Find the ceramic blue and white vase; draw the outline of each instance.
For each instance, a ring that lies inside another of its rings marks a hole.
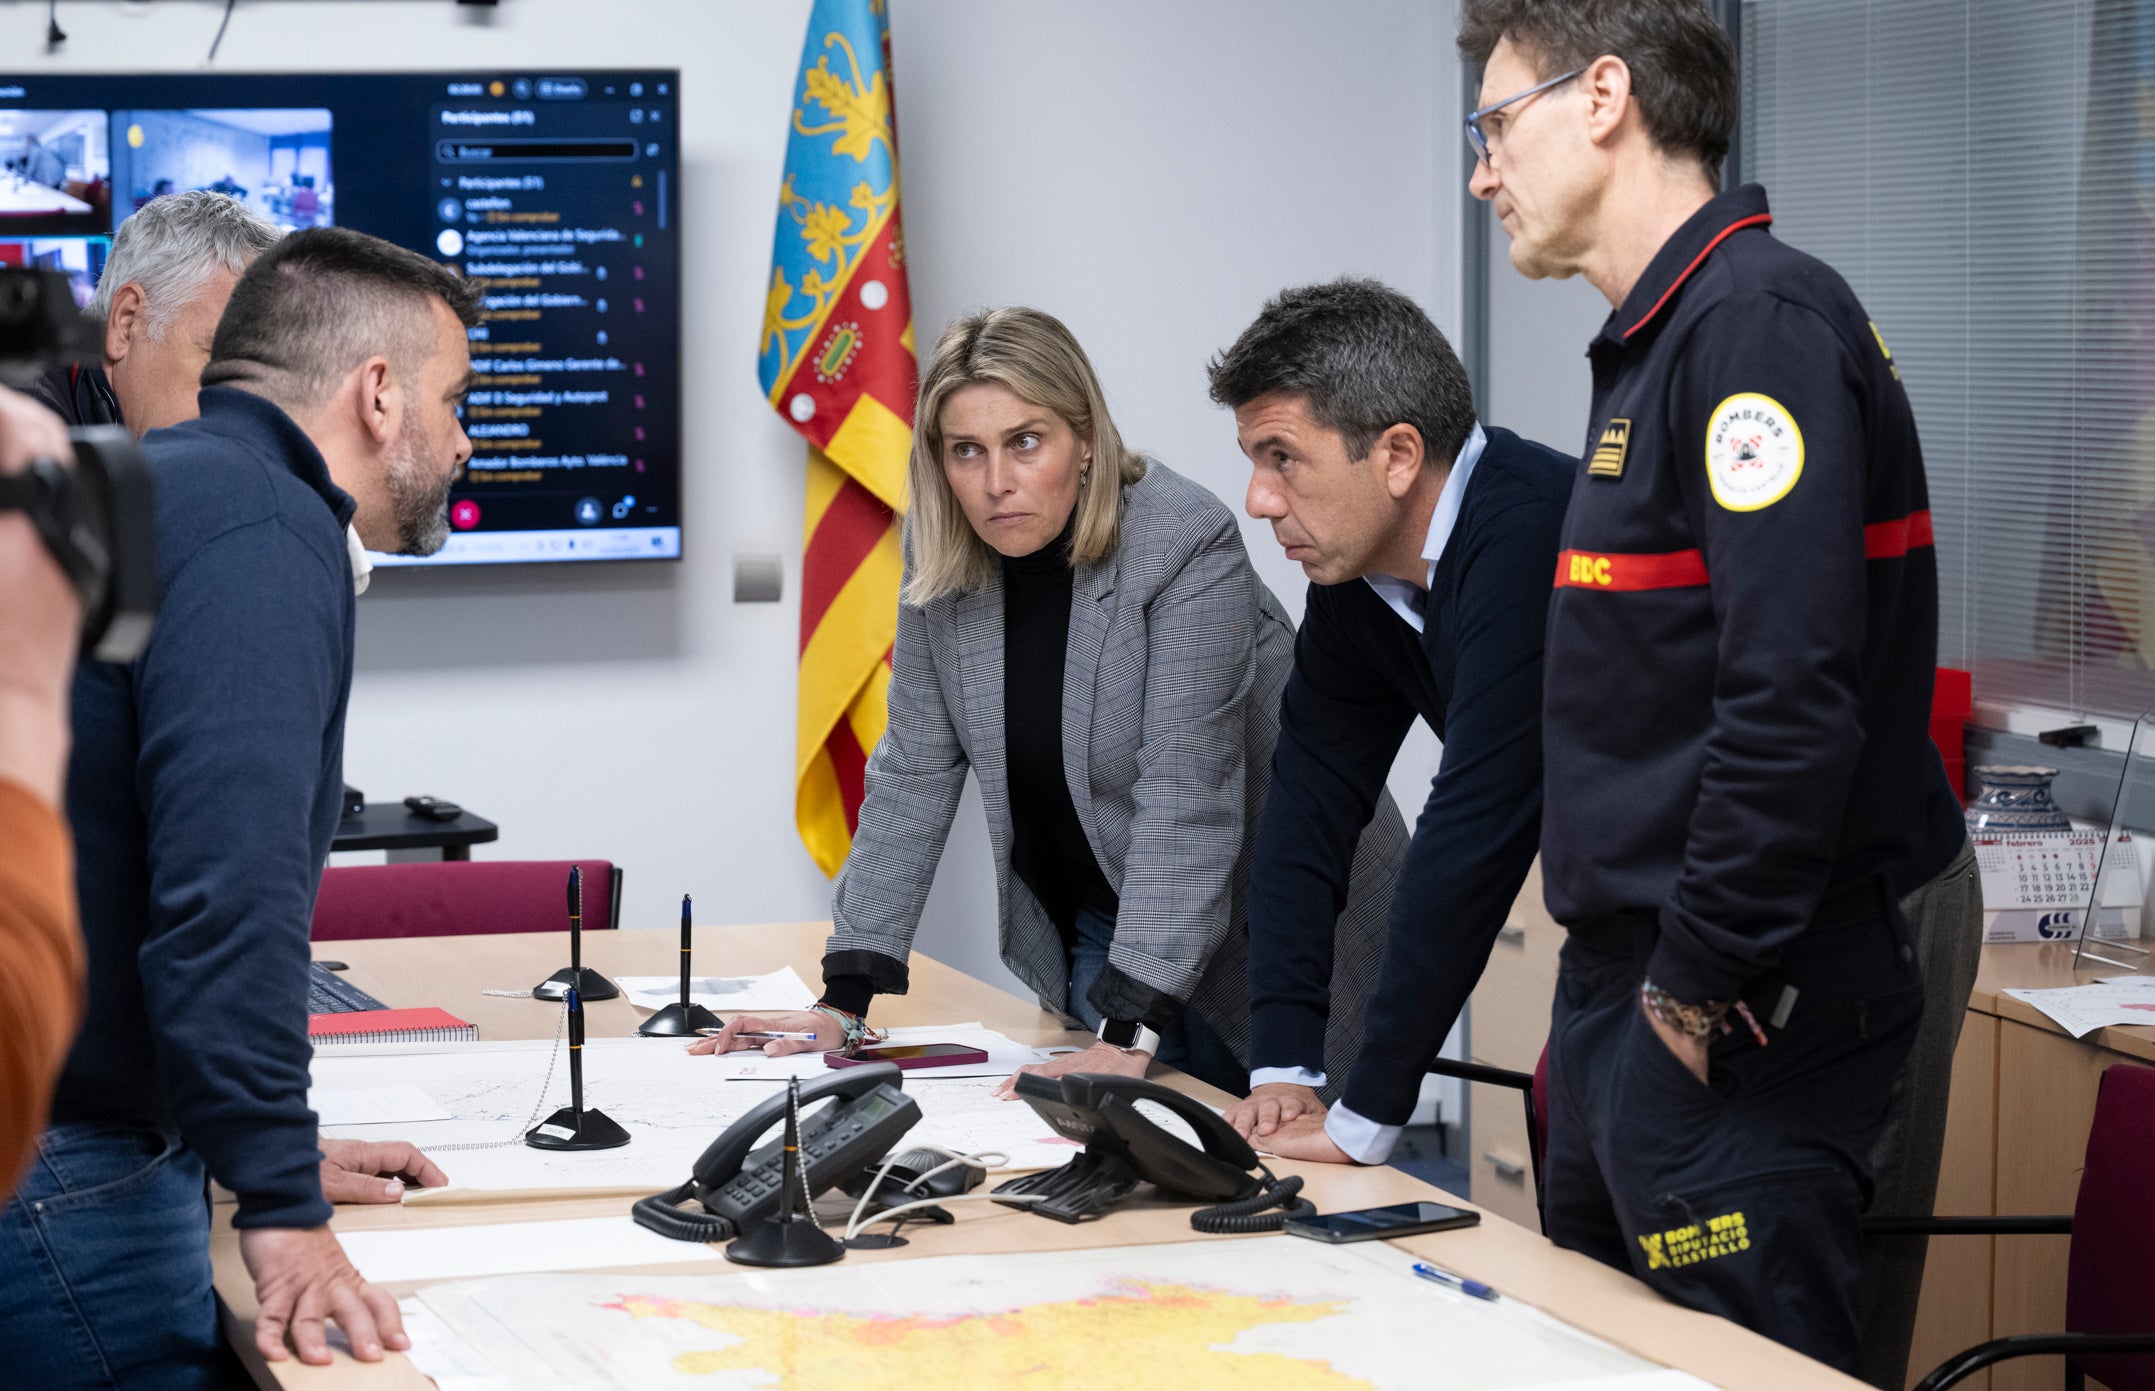
[[[1970,832],[2022,834],[2033,833],[2068,832],[2073,829],[2070,820],[2057,806],[2051,797],[2051,785],[2059,770],[2039,766],[1993,765],[1974,768],[1980,789],[1978,797],[1964,811]]]

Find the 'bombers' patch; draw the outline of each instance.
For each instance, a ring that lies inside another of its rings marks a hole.
[[[1715,500],[1727,510],[1743,512],[1762,509],[1784,498],[1800,478],[1805,457],[1802,435],[1788,410],[1771,397],[1749,392],[1728,396],[1709,417],[1705,450],[1708,477]]]

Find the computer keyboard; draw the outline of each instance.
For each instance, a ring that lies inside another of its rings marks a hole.
[[[308,997],[309,1014],[320,1014],[380,1010],[388,1008],[385,1003],[349,983],[317,962],[310,964],[310,977]]]

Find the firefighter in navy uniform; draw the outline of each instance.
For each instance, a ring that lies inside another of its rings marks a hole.
[[[1885,343],[1838,274],[1773,237],[1765,192],[1753,185],[1717,195],[1714,178],[1733,121],[1735,80],[1726,37],[1694,0],[1468,0],[1461,47],[1486,61],[1474,192],[1492,200],[1526,274],[1585,274],[1616,309],[1591,345],[1592,422],[1564,524],[1546,645],[1543,876],[1550,912],[1569,929],[1552,1017],[1543,1212],[1551,1239],[1631,1271],[1682,1304],[1720,1314],[1842,1369],[1854,1367],[1869,1155],[1923,1010],[1921,972],[1888,876],[1911,857],[1923,818],[1937,618],[1936,578],[1921,456],[1912,414]]]

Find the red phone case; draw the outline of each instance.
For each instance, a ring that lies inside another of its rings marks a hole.
[[[929,1069],[948,1066],[984,1063],[989,1058],[985,1051],[972,1048],[960,1048],[953,1052],[937,1056],[893,1059],[868,1056],[876,1050],[864,1049],[862,1055],[850,1057],[838,1052],[829,1052],[824,1055],[826,1065],[832,1069],[863,1065],[876,1062],[888,1062],[902,1070]],[[918,1045],[931,1047],[948,1045]]]

